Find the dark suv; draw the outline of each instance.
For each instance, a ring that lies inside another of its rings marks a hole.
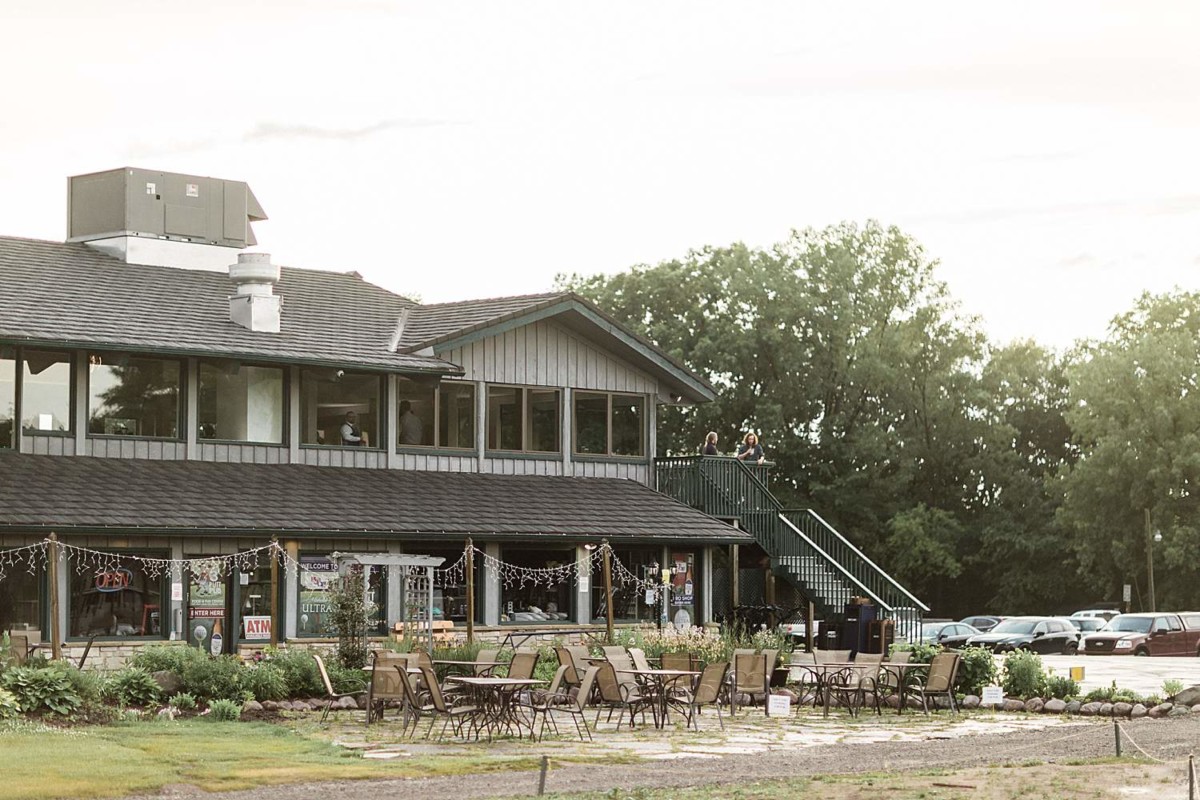
[[[967,646],[981,646],[998,653],[1019,650],[1027,650],[1044,654],[1074,654],[1078,648],[1081,633],[1065,618],[1045,617],[1011,617],[1003,620],[988,632],[967,639]]]

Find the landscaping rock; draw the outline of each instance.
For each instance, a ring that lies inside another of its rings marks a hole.
[[[1106,717],[1113,717],[1113,704],[1109,702],[1103,702],[1097,712],[1099,716]]]
[[[163,696],[170,697],[180,692],[182,685],[181,678],[174,673],[166,670],[162,670],[151,673],[152,677],[158,685]]]
[[[1195,685],[1182,690],[1171,698],[1172,703],[1193,706],[1200,704],[1200,685]]]
[[[1194,712],[1200,712],[1200,704],[1196,704],[1191,706],[1191,710]]]
[[[1070,714],[1074,714],[1079,713],[1081,706],[1081,702],[1078,700],[1072,700],[1067,703],[1064,712]]]
[[[1091,702],[1081,706],[1079,709],[1079,714],[1083,716],[1096,716],[1102,705],[1100,702]]]
[[[1143,704],[1140,703],[1133,705],[1130,715],[1131,719],[1139,719],[1147,716],[1148,710]]]
[[[1025,709],[1025,703],[1019,699],[1011,698],[1006,698],[1003,703],[1002,710],[1008,712],[1023,712]]]
[[[1168,713],[1168,716],[1173,717],[1188,715],[1192,714],[1192,709],[1188,706],[1175,704]]]
[[[262,701],[262,706],[264,710],[269,711],[276,711],[280,709],[280,702],[272,700]]]
[[[264,706],[256,700],[250,700],[245,702],[242,708],[243,712],[261,712],[264,710]]]
[[[1116,717],[1129,717],[1133,708],[1133,705],[1127,702],[1118,702],[1113,704],[1112,715]]]
[[[1026,712],[1035,713],[1041,712],[1044,706],[1043,701],[1039,698],[1031,698],[1025,702],[1024,709]]]
[[[963,699],[961,706],[964,709],[974,709],[979,707],[981,702],[980,698],[975,695],[966,695]]]
[[[323,710],[328,705],[328,699],[310,698],[307,702],[309,710]],[[335,704],[335,707],[340,707]]]
[[[1047,700],[1043,706],[1043,712],[1048,713],[1061,714],[1067,709],[1067,704],[1063,699],[1054,698],[1054,699]]]
[[[1173,704],[1169,702],[1165,702],[1150,708],[1147,715],[1151,718],[1159,718],[1164,717],[1173,709]]]
[[[356,700],[356,707],[361,710],[365,710],[367,707],[367,696],[364,694],[358,696]]]
[[[344,710],[359,710],[357,699],[353,697],[342,697],[335,701],[332,708]]]

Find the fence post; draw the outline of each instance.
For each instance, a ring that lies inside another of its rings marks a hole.
[[[614,615],[613,610],[612,577],[609,545],[607,539],[603,539],[601,543],[603,563],[603,569],[606,615],[606,640],[611,644],[613,640]]]
[[[1194,758],[1194,754],[1189,754],[1188,765],[1188,782],[1189,780],[1188,794],[1189,800],[1196,800],[1195,795],[1195,779]]]
[[[58,578],[58,571],[59,545],[56,533],[52,532],[49,535],[49,548],[48,576],[50,587],[50,628],[52,655],[53,660],[60,660],[62,639],[60,628],[60,592]]]
[[[1121,751],[1121,741],[1119,724],[1117,719],[1114,715],[1113,720],[1116,754],[1116,757],[1120,758],[1122,754]]]
[[[281,551],[278,540],[278,536],[272,536],[272,542],[273,548],[271,554],[271,610],[270,643],[272,647],[278,646],[279,636],[279,598],[280,594],[279,579],[279,563]]]
[[[538,789],[538,796],[544,795],[545,790],[545,786],[548,768],[548,756],[543,755],[541,760],[540,769]]]
[[[466,541],[466,558],[465,563],[467,598],[467,644],[473,644],[474,640],[475,601],[474,570],[474,550],[472,537],[468,537]]]

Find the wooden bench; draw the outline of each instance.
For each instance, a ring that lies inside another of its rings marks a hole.
[[[427,623],[421,622],[406,623],[402,622],[395,622],[393,630],[393,639],[398,641],[408,638],[423,639],[427,632]],[[455,629],[455,622],[448,620],[433,620],[432,623],[433,641],[437,644],[454,644],[458,638]]]

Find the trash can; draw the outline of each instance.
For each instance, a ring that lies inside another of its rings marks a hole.
[[[869,622],[867,652],[874,654],[886,654],[894,640],[894,621],[890,619],[876,619]]]

